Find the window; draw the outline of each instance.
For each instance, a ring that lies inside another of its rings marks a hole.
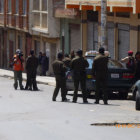
[[[48,0],[34,0],[33,3],[33,12],[32,10],[33,13],[34,21],[33,25],[34,23],[33,27],[38,28],[43,28],[47,29],[48,24],[47,26],[48,11]]]
[[[117,12],[116,14],[116,18],[117,17],[129,18],[130,17],[130,13],[126,12]]]
[[[140,14],[138,14],[138,19],[140,19]]]
[[[19,0],[16,0],[16,12],[14,13],[18,14],[19,12]]]
[[[39,10],[40,8],[39,9],[40,5],[40,4],[39,0],[34,0],[33,3],[33,10]]]
[[[27,6],[27,0],[23,0],[23,15],[26,15],[26,12],[27,8],[26,10]]]
[[[11,13],[11,0],[8,0],[8,13]]]
[[[4,11],[4,0],[0,0],[0,13],[3,13]]]
[[[112,12],[107,12],[107,15],[110,16],[114,16],[114,13]]]
[[[47,0],[42,0],[42,11],[47,11]]]

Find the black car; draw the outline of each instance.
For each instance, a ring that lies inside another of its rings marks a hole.
[[[107,84],[108,88],[108,92],[118,92],[120,94],[121,98],[126,99],[129,91],[132,86],[134,83],[134,73],[130,70],[128,69],[124,66],[118,61],[117,60],[109,59],[108,66],[109,71],[108,76],[108,82]],[[89,94],[91,91],[95,91],[95,84],[96,80],[92,78],[92,71],[91,73],[92,66],[95,56],[87,56],[86,58],[89,64],[89,66],[86,70],[87,77],[86,81],[87,91]],[[67,91],[71,91],[74,90],[73,76],[72,71],[67,71],[66,77],[67,77],[66,85],[67,87]],[[80,86],[79,89],[80,90],[81,90]]]
[[[134,85],[133,91],[132,91],[134,98],[135,101],[136,99],[136,107],[135,105],[136,110],[140,110],[140,80],[138,80]]]

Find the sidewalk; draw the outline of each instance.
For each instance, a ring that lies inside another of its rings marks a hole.
[[[45,84],[52,86],[55,86],[55,78],[54,77],[44,76],[37,76],[36,80],[37,80],[38,83]],[[14,76],[14,75],[13,71],[8,70],[0,69],[0,76],[5,77],[9,77],[13,78]],[[23,80],[26,80],[26,73],[23,73]]]

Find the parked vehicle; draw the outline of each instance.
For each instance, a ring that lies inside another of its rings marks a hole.
[[[108,84],[107,82],[108,87],[108,91],[112,93],[113,92],[117,92],[119,93],[121,98],[126,99],[129,91],[132,86],[134,83],[134,75],[132,71],[128,69],[119,62],[120,61],[114,60],[109,58],[108,69],[109,69],[108,78]],[[86,70],[87,76],[86,84],[87,86],[87,90],[89,94],[91,91],[95,91],[95,84],[96,80],[92,78],[92,71],[91,73],[92,66],[95,56],[96,55],[87,55],[86,58],[89,64],[89,66]],[[67,82],[66,80],[67,90],[69,91],[74,90],[74,85],[72,75],[73,77],[72,71],[68,71],[67,74]],[[81,90],[80,87],[79,90]]]
[[[140,110],[140,80],[138,80],[135,84],[133,90],[133,96],[136,101],[136,107],[135,105],[136,110]]]

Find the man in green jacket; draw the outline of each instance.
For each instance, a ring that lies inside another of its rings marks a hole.
[[[83,51],[81,50],[79,50],[77,52],[76,51],[77,57],[72,60],[71,64],[71,68],[73,71],[74,88],[74,92],[73,101],[75,104],[77,101],[77,95],[79,87],[79,82],[81,87],[83,97],[83,101],[84,103],[88,103],[87,99],[86,84],[86,69],[89,65],[87,61],[83,56]]]
[[[99,48],[99,55],[95,57],[94,62],[92,67],[93,77],[95,77],[96,81],[96,89],[95,96],[96,100],[95,103],[98,104],[99,104],[99,100],[100,100],[101,93],[103,94],[103,98],[104,104],[108,104],[107,100],[108,100],[107,90],[107,86],[108,70],[108,58],[106,55],[105,57],[104,50],[105,52],[104,48]]]

